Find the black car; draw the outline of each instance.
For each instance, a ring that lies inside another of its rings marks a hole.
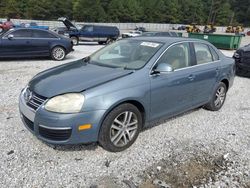
[[[236,74],[240,76],[246,76],[250,77],[250,44],[249,44],[245,46],[240,48],[234,53],[233,58],[235,59],[236,69]]]
[[[23,28],[17,29],[12,29],[4,33],[0,33],[0,58],[7,57],[50,57],[55,60],[63,60],[67,54],[73,51],[73,45],[70,39],[66,38],[55,33],[51,31],[43,30],[39,29]]]
[[[63,22],[66,27],[67,27],[68,31],[65,31],[65,34],[72,40],[74,45],[76,45],[80,42],[78,41],[93,42],[97,42],[100,44],[110,43],[111,42],[117,40],[120,34],[120,32],[118,28],[114,26],[94,25],[90,24],[78,26],[75,25],[66,18],[62,17],[63,18],[59,18],[58,20]]]

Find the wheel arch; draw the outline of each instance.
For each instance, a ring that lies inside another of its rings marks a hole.
[[[50,54],[54,48],[57,47],[62,47],[65,51],[66,53],[67,51],[67,50],[65,46],[61,44],[55,43],[54,42],[51,46],[50,50]]]
[[[70,35],[69,39],[70,38],[75,37],[78,39],[80,38],[78,36],[74,34],[75,35]]]
[[[140,112],[142,116],[142,127],[144,127],[146,120],[146,110],[143,104],[137,100],[133,99],[128,99],[126,100],[120,101],[114,104],[106,111],[101,120],[101,121],[98,133],[98,137],[99,139],[99,134],[104,121],[107,116],[112,110],[121,105],[127,103],[134,105]]]
[[[229,80],[225,78],[220,81],[226,85],[226,88],[228,91],[229,87]]]

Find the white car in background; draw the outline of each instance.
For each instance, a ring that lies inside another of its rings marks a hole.
[[[122,38],[126,38],[131,37],[141,36],[142,35],[142,31],[134,30],[132,31],[128,31],[130,32],[124,33],[122,34]]]

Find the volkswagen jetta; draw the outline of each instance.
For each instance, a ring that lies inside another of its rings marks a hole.
[[[105,149],[114,152],[121,151],[132,145],[141,130],[151,122],[160,118],[167,118],[201,106],[210,110],[217,111],[223,106],[228,89],[232,86],[235,73],[234,59],[226,57],[210,43],[201,40],[180,38],[154,37],[138,37],[118,41],[103,48],[88,57],[44,71],[36,75],[21,92],[19,106],[22,120],[26,127],[36,136],[43,141],[54,144],[71,144],[97,142]]]

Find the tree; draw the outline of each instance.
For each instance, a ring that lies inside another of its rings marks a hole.
[[[114,22],[120,22],[123,18],[123,13],[124,9],[123,4],[121,0],[111,0],[108,7],[107,16],[109,20],[109,21]]]
[[[122,17],[121,19],[120,17],[121,21],[126,22],[136,22],[140,21],[142,13],[142,10],[138,2],[139,1],[131,0],[121,0],[123,2],[122,4],[124,8]]]
[[[177,23],[179,22],[180,14],[181,10],[178,3],[178,0],[165,0],[166,9],[165,12],[166,16],[165,21],[167,23]]]
[[[73,6],[73,16],[75,20],[89,22],[95,22],[102,21],[106,20],[106,14],[104,10],[101,5],[100,0],[91,0],[93,1],[85,0],[76,0]]]
[[[193,23],[202,24],[212,23],[218,25],[228,25],[232,19],[234,24],[241,23],[245,25],[245,26],[250,25],[250,0],[169,0],[90,0],[43,0],[0,0],[0,17],[5,17],[31,19],[56,19],[63,16],[79,21],[90,22],[140,22],[163,23],[178,23],[189,24]]]
[[[221,25],[229,25],[230,23],[231,16],[233,12],[231,10],[231,6],[228,2],[224,2],[226,3],[223,3],[218,11],[216,18],[216,24]]]
[[[38,0],[40,1],[34,0],[28,0],[28,4],[27,11],[28,11],[26,15],[27,15],[27,18],[34,19],[50,19],[52,18],[50,12],[50,3],[46,0]]]
[[[51,3],[50,8],[50,12],[49,10],[52,19],[56,19],[60,17],[66,17],[70,19],[74,18],[73,17],[73,4],[71,0],[53,0]]]

